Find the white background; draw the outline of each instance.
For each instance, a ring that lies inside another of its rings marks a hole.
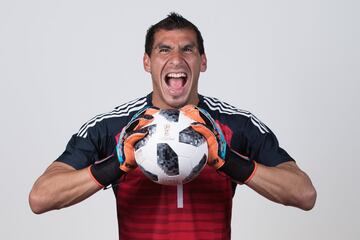
[[[274,131],[283,147],[297,160],[299,166],[310,175],[319,194],[314,210],[307,212],[270,202],[246,187],[239,187],[233,202],[232,239],[302,239],[359,239],[360,231],[358,218],[360,197],[357,174],[359,170],[360,100],[358,95],[360,75],[360,32],[359,1],[342,0],[266,1],[169,1],[50,1],[0,0],[0,111],[1,156],[0,181],[0,239],[117,239],[117,226],[114,197],[111,190],[101,191],[82,203],[69,208],[40,215],[33,214],[28,205],[28,194],[35,180],[55,158],[62,153],[69,138],[86,121],[97,114],[108,111],[120,104],[146,94],[151,90],[151,79],[142,69],[142,60],[145,32],[150,25],[162,19],[171,11],[177,11],[197,25],[203,34],[208,60],[208,71],[200,76],[200,93],[217,97],[240,108],[250,110]]]

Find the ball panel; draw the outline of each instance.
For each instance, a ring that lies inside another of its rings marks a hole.
[[[174,150],[166,143],[158,143],[157,146],[157,163],[159,166],[167,175],[172,176],[179,175],[179,170],[178,157]]]
[[[160,110],[159,114],[164,117],[164,118],[170,122],[178,122],[179,118],[180,111],[177,109],[162,109],[164,110]]]
[[[192,180],[198,175],[206,164],[208,151],[206,139],[192,129],[189,125],[194,121],[176,109],[162,110],[154,115],[154,120],[146,127],[149,128],[149,135],[135,145],[135,158],[140,168],[149,179],[159,184],[174,185],[183,184]]]
[[[204,143],[206,140],[202,135],[197,132],[191,127],[190,126],[186,128],[179,132],[179,142],[193,145],[193,146],[197,147]]]

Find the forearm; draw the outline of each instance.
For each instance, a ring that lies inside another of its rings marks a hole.
[[[252,178],[247,184],[251,188],[263,196],[275,202],[300,208],[304,210],[309,210],[313,208],[316,200],[316,191],[309,177],[302,171],[298,168],[294,162],[287,162],[274,167],[267,167],[258,163],[256,172]]]
[[[33,212],[39,214],[51,210],[63,208],[77,203],[87,198],[102,188],[94,182],[86,169],[76,170],[62,163],[53,163],[35,183],[30,193],[29,198],[30,206]]]

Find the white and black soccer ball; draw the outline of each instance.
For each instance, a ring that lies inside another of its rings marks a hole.
[[[147,126],[149,133],[146,137],[135,144],[135,158],[138,165],[144,174],[153,181],[160,184],[169,185],[175,185],[184,184],[191,181],[198,176],[206,164],[208,153],[208,148],[206,140],[203,136],[192,129],[189,125],[194,121],[177,109],[166,109],[154,114],[154,120]]]

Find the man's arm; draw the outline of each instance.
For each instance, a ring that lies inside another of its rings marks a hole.
[[[156,113],[158,109],[151,107],[145,109],[141,109],[133,120],[125,127],[121,131],[118,144],[116,145],[114,153],[99,161],[97,161],[93,164],[80,170],[77,170],[68,164],[60,162],[53,162],[47,169],[36,181],[29,195],[29,203],[33,212],[38,214],[55,209],[59,209],[73,205],[89,197],[102,188],[111,184],[117,180],[124,174],[132,170],[137,166],[134,157],[134,144],[148,134],[147,130],[141,128],[153,120],[152,115]],[[95,148],[90,141],[75,139],[74,135],[67,147],[67,159],[76,159],[76,156],[83,156],[83,153],[76,155],[78,148],[74,145],[82,143],[80,149],[93,149]]]
[[[91,178],[87,168],[79,170],[75,170],[74,168],[67,164],[59,162],[53,162],[46,170],[36,181],[29,195],[29,203],[31,208],[34,213],[39,214],[52,210],[67,207],[82,201],[102,188]]]
[[[257,169],[254,175],[246,184],[251,188],[263,196],[275,202],[300,208],[304,210],[311,210],[315,204],[317,193],[308,175],[299,168],[294,161],[289,161],[278,165],[275,167],[268,167],[261,164],[257,164]]]
[[[208,112],[202,109],[188,105],[181,109],[185,114],[197,122],[191,124],[193,129],[203,135],[207,140],[209,152],[208,159],[208,164],[214,167],[219,171],[223,172],[237,182],[246,184],[251,188],[263,196],[273,201],[287,205],[294,206],[306,210],[312,209],[316,200],[316,191],[309,177],[292,161],[283,162],[273,167],[269,167],[248,159],[229,147],[224,138],[221,130],[215,123]],[[261,149],[263,159],[266,159],[270,166],[275,164],[274,158],[284,158],[286,155],[290,159],[287,153],[279,147],[275,136],[269,130],[267,135],[264,135],[248,120],[249,125],[245,128],[252,134],[248,134],[248,139],[252,139],[252,142],[258,142],[258,144],[252,144],[252,152],[256,152],[258,158]]]

